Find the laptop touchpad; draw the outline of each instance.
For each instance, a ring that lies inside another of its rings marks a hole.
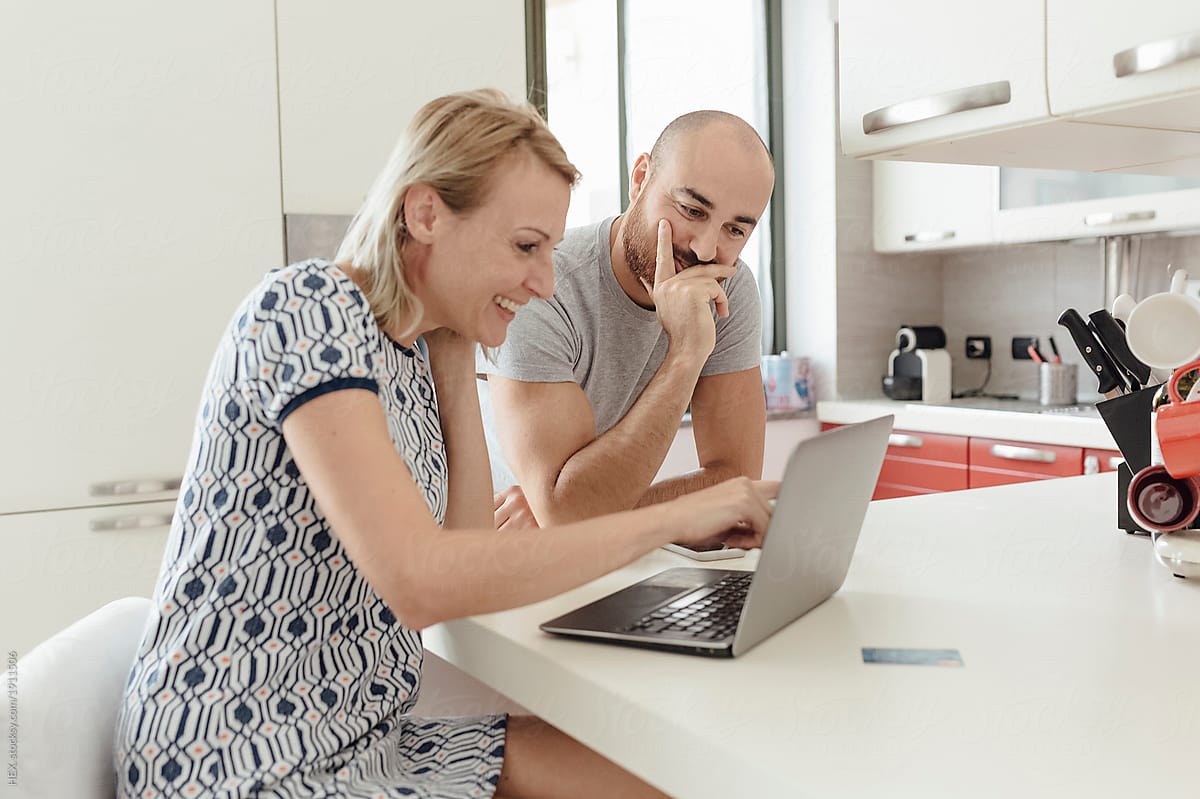
[[[644,584],[626,589],[610,599],[612,607],[623,606],[649,610],[673,598],[687,593],[695,589],[694,585],[681,586],[677,585],[666,585]]]

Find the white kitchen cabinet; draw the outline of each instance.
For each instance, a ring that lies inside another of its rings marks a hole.
[[[1113,55],[1156,41],[1176,41],[1181,51],[1200,50],[1200,25],[1196,5],[1162,0],[1130,5],[1085,3],[1081,0],[1026,0],[1003,4],[972,4],[943,0],[882,4],[865,0],[841,0],[839,7],[840,121],[843,152],[854,157],[1094,171],[1124,170],[1152,174],[1200,175],[1200,69],[1196,58],[1146,73],[1115,78]]]
[[[5,313],[0,317],[6,386],[0,398],[0,514],[168,497],[185,466],[200,390],[219,335],[239,300],[264,272],[282,264],[282,229],[272,3],[229,0],[187,5],[138,0],[99,3],[56,1],[8,4],[0,31],[0,181],[0,239],[5,251]]]
[[[994,242],[995,193],[996,167],[890,161],[875,161],[873,165],[874,177],[874,246],[878,252],[901,252],[957,248],[986,245]]]
[[[152,502],[108,507],[0,515],[0,585],[5,589],[0,605],[0,649],[24,655],[36,644],[108,602],[126,596],[151,596],[156,582],[174,507],[174,502]]]
[[[998,185],[994,235],[1000,244],[1136,234],[1163,231],[1200,229],[1200,178],[1189,178],[1058,171],[1016,170],[996,168]]]
[[[1043,46],[1043,0],[1015,0],[1003,3],[965,3],[952,0],[912,0],[882,4],[874,0],[841,0],[839,4],[839,73],[842,146],[847,155],[866,156],[902,152],[911,145],[1025,125],[1047,116]]]
[[[876,251],[890,253],[1070,239],[1200,229],[1200,178],[1169,177],[964,165],[874,161],[874,242]]]
[[[427,101],[446,93],[488,86],[499,88],[517,100],[526,96],[524,0],[446,0],[436,3],[399,3],[388,0],[357,0],[332,4],[321,0],[290,0],[278,4],[279,114],[283,180],[283,204],[286,214],[354,214],[412,115]]]
[[[5,248],[5,312],[0,319],[8,381],[0,400],[0,579],[5,589],[0,645],[20,652],[112,599],[152,592],[174,503],[144,501],[171,497],[185,466],[201,386],[219,335],[239,300],[263,272],[283,262],[272,5],[225,0],[192,7],[135,0],[97,4],[58,1],[10,6],[0,29],[0,115],[5,121],[0,152],[0,238]]]
[[[1046,0],[1047,84],[1051,114],[1112,125],[1200,132],[1200,3],[1171,0],[1143,0],[1139,3],[1098,5],[1094,0]]]

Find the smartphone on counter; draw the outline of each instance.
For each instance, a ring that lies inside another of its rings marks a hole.
[[[746,554],[746,550],[740,548],[728,547],[720,542],[696,546],[672,543],[664,545],[663,549],[695,560],[706,561],[729,559],[741,557]]]

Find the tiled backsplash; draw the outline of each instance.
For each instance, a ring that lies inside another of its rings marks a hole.
[[[353,217],[347,216],[299,214],[286,214],[285,219],[285,257],[288,264],[307,259],[318,257],[332,260]]]
[[[794,354],[811,356],[818,367],[815,384],[817,399],[882,397],[881,381],[899,326],[942,324],[944,302],[941,258],[938,254],[882,255],[873,250],[872,191],[872,164],[839,156],[837,160],[837,269],[836,356],[831,363],[832,353],[815,352],[804,342],[788,342]],[[806,268],[826,268],[826,264],[818,263]],[[799,309],[802,314],[813,309]]]
[[[1011,337],[1018,335],[1038,335],[1047,351],[1046,337],[1053,335],[1065,362],[1081,363],[1079,382],[1080,398],[1095,397],[1096,383],[1086,372],[1067,331],[1056,324],[1063,309],[1074,306],[1084,316],[1104,306],[1103,244],[1091,241],[1020,245],[944,255],[942,260],[944,309],[943,320],[951,350],[956,389],[978,385],[985,373],[984,361],[967,361],[963,350],[965,335],[991,335],[993,340],[992,375],[987,390],[1009,392],[1031,397],[1037,394],[1037,367],[1029,361],[1011,359]],[[1167,263],[1200,271],[1200,236],[1174,237],[1144,237],[1134,243],[1132,264],[1138,279],[1130,293],[1137,298],[1168,289]]]
[[[989,335],[992,339],[991,376],[985,389],[991,393],[1014,393],[1024,398],[1037,396],[1037,366],[1030,360],[1013,360],[1011,353],[1012,336],[1036,336],[1044,352],[1050,353],[1048,337],[1053,335],[1066,364],[1081,362],[1067,331],[1056,324],[1062,310],[1072,306],[1085,315],[1103,305],[1103,266],[1101,245],[1066,243],[1019,245],[943,255],[944,307],[942,325],[946,329],[956,390],[979,387],[986,374],[986,361],[966,359],[964,351],[966,335]],[[1094,392],[1095,386],[1081,373],[1078,386],[1082,399]]]

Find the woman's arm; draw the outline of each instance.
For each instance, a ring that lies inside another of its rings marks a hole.
[[[449,470],[448,481],[448,501],[444,527],[449,530],[486,527],[494,524],[491,473],[476,385],[475,344],[454,332],[442,328],[425,334]]]
[[[539,530],[519,530],[497,535],[487,513],[477,530],[440,530],[400,456],[393,449],[377,397],[369,391],[349,389],[327,393],[300,406],[283,422],[284,435],[297,464],[333,530],[364,577],[405,625],[416,630],[448,619],[520,606],[558,594],[609,572],[670,541],[701,541],[738,527],[728,542],[736,546],[757,546],[770,516],[769,499],[778,485],[755,484],[746,479],[734,480],[664,504],[561,526],[551,535]]]

